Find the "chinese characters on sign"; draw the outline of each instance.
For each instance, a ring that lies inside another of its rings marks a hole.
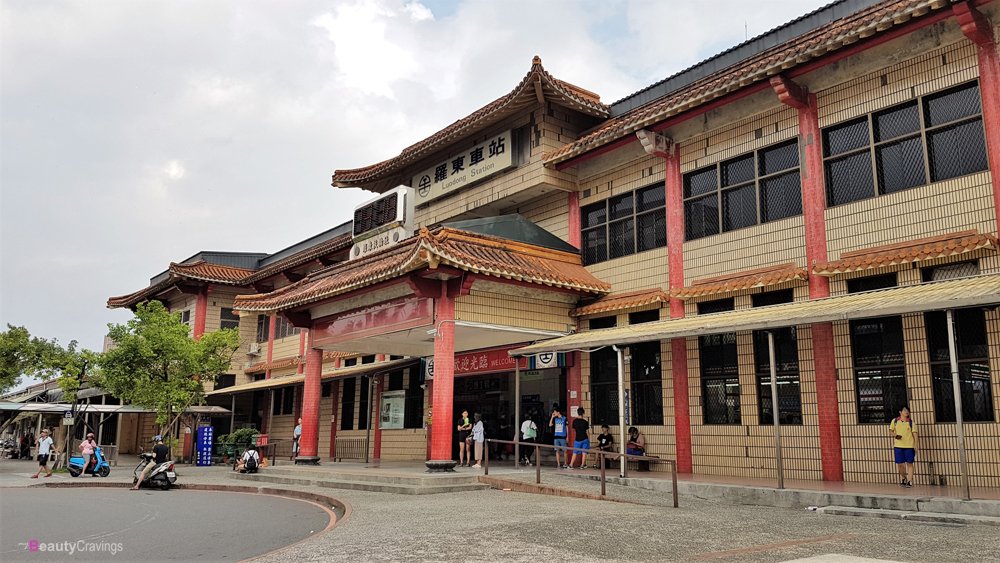
[[[511,145],[511,131],[507,130],[469,149],[419,173],[412,178],[411,186],[416,190],[416,204],[425,203],[454,191],[474,182],[513,166],[513,149]]]
[[[210,466],[212,463],[213,427],[209,426],[201,426],[197,429],[196,459],[196,466]]]

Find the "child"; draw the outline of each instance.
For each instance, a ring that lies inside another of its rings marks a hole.
[[[899,416],[890,423],[889,433],[894,439],[894,456],[898,473],[901,478],[900,486],[906,488],[912,488],[913,473],[914,469],[917,430],[910,416],[910,412],[907,406],[903,406],[899,412]]]
[[[611,435],[609,426],[605,424],[600,427],[602,432],[598,437],[598,449],[604,452],[613,452],[613,436]],[[606,468],[610,467],[611,459],[608,458],[604,458]],[[600,468],[596,465],[595,463],[595,468]]]
[[[569,465],[572,470],[576,464],[577,455],[581,455],[580,468],[582,469],[586,467],[587,450],[591,448],[588,433],[589,427],[589,423],[586,419],[582,418],[586,411],[581,407],[577,407],[577,418],[573,420],[574,438],[574,450]]]
[[[554,439],[553,444],[555,447],[556,466],[565,469],[570,468],[564,462],[570,461],[564,457],[564,452],[567,445],[567,422],[565,417],[561,413],[557,404],[553,409],[549,425],[553,430]]]

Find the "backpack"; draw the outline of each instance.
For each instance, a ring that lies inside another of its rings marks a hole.
[[[249,471],[250,470],[256,470],[258,467],[257,455],[251,454],[248,458],[245,463],[245,469]]]

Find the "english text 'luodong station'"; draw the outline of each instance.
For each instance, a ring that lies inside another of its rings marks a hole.
[[[921,427],[920,483],[959,482],[958,430],[963,429],[972,486],[1000,486],[1000,377],[1000,273],[996,235],[1000,196],[1000,70],[996,42],[1000,2],[843,0],[786,24],[612,104],[547,72],[538,57],[512,91],[381,163],[333,173],[334,188],[358,187],[374,193],[349,222],[274,254],[203,253],[171,266],[138,292],[108,301],[115,308],[159,298],[191,322],[193,337],[220,327],[239,327],[246,353],[209,394],[210,402],[235,409],[234,425],[253,425],[274,438],[290,437],[296,417],[304,418],[299,462],[367,456],[383,460],[455,460],[455,420],[462,409],[482,413],[491,437],[512,438],[518,411],[546,428],[551,407],[584,408],[592,424],[637,426],[646,436],[648,453],[677,460],[681,472],[769,478],[776,475],[774,420],[781,424],[785,473],[789,478],[880,482],[888,479],[886,424],[907,404]]]

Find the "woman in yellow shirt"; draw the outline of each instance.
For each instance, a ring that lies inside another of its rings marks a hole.
[[[889,428],[889,433],[894,439],[894,455],[898,473],[901,479],[900,486],[910,489],[913,485],[913,467],[915,460],[916,439],[917,429],[910,416],[910,412],[907,406],[903,406],[899,412],[899,416],[891,421]]]

